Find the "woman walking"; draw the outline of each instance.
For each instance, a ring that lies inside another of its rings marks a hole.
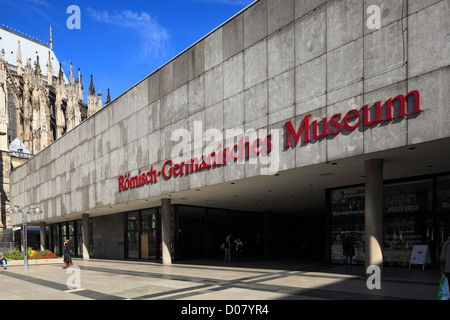
[[[71,254],[73,253],[70,246],[69,239],[66,239],[64,243],[64,253],[63,251],[64,259],[64,263],[66,264],[66,268],[73,267],[73,263],[71,258]]]

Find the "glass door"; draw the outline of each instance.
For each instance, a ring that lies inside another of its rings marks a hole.
[[[61,239],[60,232],[60,224],[57,223],[52,226],[53,227],[52,236],[52,244],[53,252],[58,255],[61,255],[61,248],[60,243]]]
[[[139,259],[140,255],[140,249],[139,228],[140,230],[139,221],[139,212],[134,212],[132,213],[128,213],[127,218],[127,258],[135,259]]]
[[[80,219],[79,221],[75,221],[76,230],[75,234],[76,242],[75,251],[77,254],[77,256],[82,256],[83,253],[82,248],[82,222]]]
[[[67,228],[68,233],[68,237],[70,244],[71,249],[76,257],[78,254],[76,250],[77,250],[77,244],[75,240],[75,221],[69,221],[68,224],[68,230]]]
[[[64,244],[65,240],[69,238],[68,233],[67,223],[66,222],[62,222],[64,223],[61,223],[61,238],[58,240],[60,241],[61,255],[64,251]]]
[[[160,255],[161,255],[160,251],[161,249],[159,245],[160,242],[158,210],[155,208],[142,211],[141,219],[142,221],[141,247],[141,259],[159,259]]]

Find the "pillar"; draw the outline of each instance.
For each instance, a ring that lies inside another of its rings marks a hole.
[[[90,259],[89,250],[89,232],[90,234],[89,227],[89,215],[87,214],[82,214],[82,254],[83,260],[88,260]]]
[[[45,250],[47,246],[46,243],[46,223],[44,222],[40,222],[40,249],[41,251]]]
[[[270,257],[270,235],[271,237],[270,230],[270,213],[268,212],[264,212],[263,215],[263,254],[265,258],[266,258]]]
[[[55,252],[54,241],[53,235],[54,237],[53,231],[53,227],[51,224],[48,229],[48,237],[49,241],[48,246],[47,245],[49,251]]]
[[[365,263],[366,271],[369,266],[377,266],[382,270],[383,260],[382,250],[383,234],[383,159],[372,159],[365,162],[365,248],[366,254]]]
[[[171,215],[171,199],[162,199],[161,221],[162,237],[162,261],[164,265],[171,265],[172,263],[171,253],[172,243],[172,238]]]

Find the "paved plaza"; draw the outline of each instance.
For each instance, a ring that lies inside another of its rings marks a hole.
[[[367,279],[363,273],[363,267],[355,266],[349,271],[344,266],[294,262],[259,261],[225,264],[219,261],[211,260],[176,262],[169,267],[156,262],[139,261],[87,260],[74,259],[75,268],[66,270],[63,264],[34,265],[25,270],[22,266],[11,266],[6,270],[0,269],[0,281],[2,288],[0,295],[0,300],[188,300],[344,300],[402,300],[406,299],[419,300],[435,300],[440,276],[437,270],[415,266],[410,270],[406,268],[384,268],[380,289],[368,290]]]

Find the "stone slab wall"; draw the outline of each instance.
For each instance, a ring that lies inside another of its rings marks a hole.
[[[220,167],[175,179],[161,180],[149,187],[119,192],[119,176],[149,171],[152,165],[160,170],[166,161],[184,153],[204,155],[209,141],[202,139],[180,154],[180,136],[174,141],[173,132],[188,133],[192,137],[198,130],[201,134],[216,129],[223,134],[228,130],[281,130],[288,120],[298,129],[307,114],[315,121],[380,101],[416,90],[421,91],[421,116],[367,129],[362,126],[351,132],[321,139],[292,150],[279,150],[279,171],[450,137],[449,86],[450,38],[449,1],[424,0],[395,1],[327,0],[260,0],[215,30],[134,86],[11,174],[11,202],[21,206],[40,205],[44,211],[41,217],[30,218],[34,221],[63,217],[147,198],[154,199],[172,193],[260,175],[260,167],[248,164]],[[371,31],[366,27],[367,7],[374,4],[381,8],[381,29]],[[275,144],[284,145],[284,137],[281,133]]]

